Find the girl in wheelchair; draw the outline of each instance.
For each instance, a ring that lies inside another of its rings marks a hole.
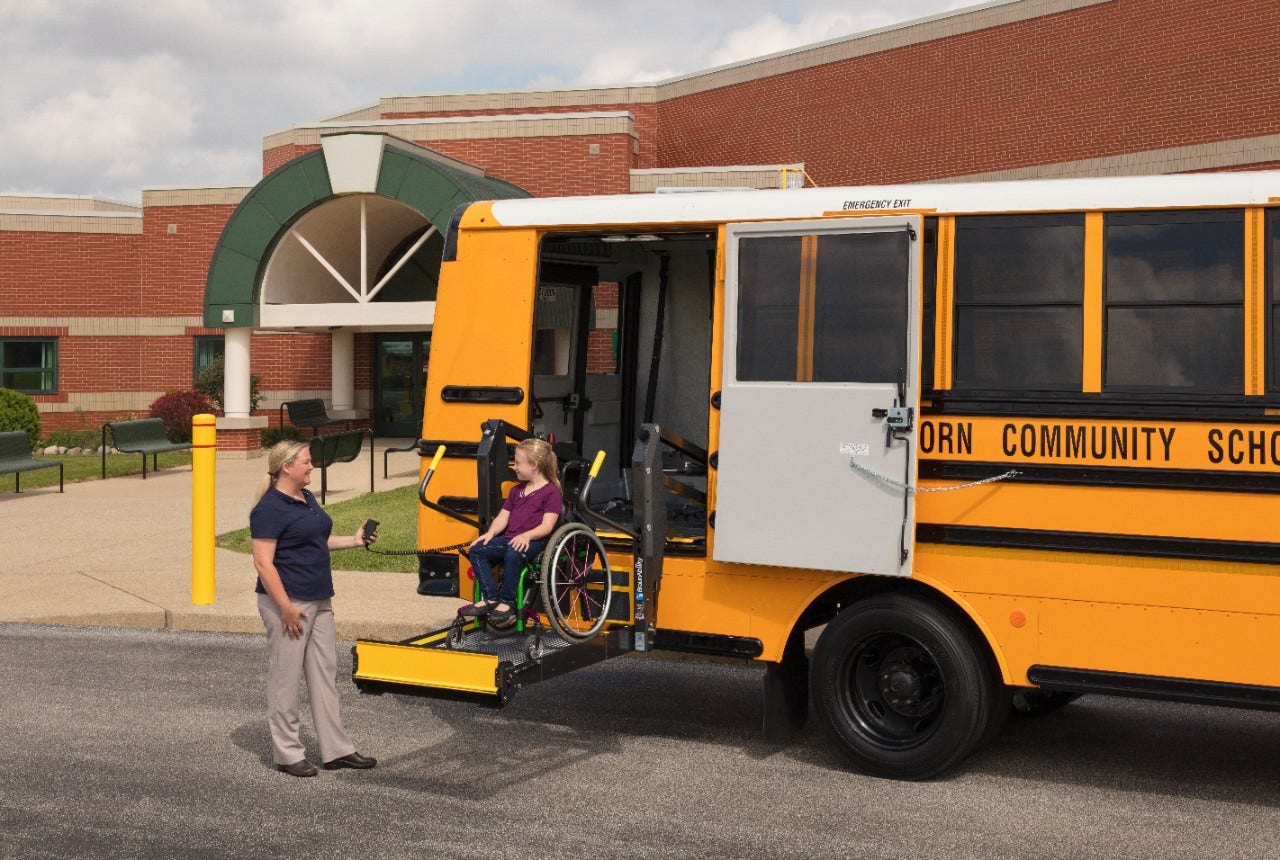
[[[550,444],[542,439],[531,438],[521,441],[515,449],[514,470],[519,482],[511,491],[488,530],[474,540],[465,552],[481,588],[482,601],[459,608],[459,614],[465,616],[488,616],[491,621],[504,621],[513,616],[516,597],[516,586],[521,566],[541,552],[545,540],[554,529],[563,509],[563,498],[558,476],[557,458]],[[495,584],[492,569],[493,562],[501,562],[504,573],[501,586]]]

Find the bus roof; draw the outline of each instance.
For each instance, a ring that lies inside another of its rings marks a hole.
[[[670,193],[504,200],[491,203],[495,226],[683,225],[813,217],[881,211],[910,211],[944,214],[1082,211],[1213,207],[1280,204],[1280,171],[1243,172],[964,183],[913,184],[756,191]]]

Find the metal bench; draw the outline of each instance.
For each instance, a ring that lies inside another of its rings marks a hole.
[[[114,448],[121,453],[138,453],[142,455],[142,473],[145,481],[147,475],[147,456],[152,455],[152,470],[158,470],[157,457],[158,453],[191,449],[191,442],[177,443],[169,440],[165,431],[163,421],[158,418],[105,422],[102,427],[102,478],[106,479],[106,455],[108,450],[107,435],[110,429]]]
[[[374,457],[373,432],[367,429],[356,429],[320,436],[313,436],[310,442],[310,448],[313,466],[319,467],[321,471],[321,504],[325,503],[327,491],[327,468],[334,463],[353,462],[360,453],[365,435],[369,435],[370,485],[370,493],[374,492]]]
[[[280,427],[284,426],[283,416],[287,411],[291,425],[297,428],[310,427],[312,436],[316,436],[319,428],[341,424],[345,424],[344,429],[350,430],[350,422],[346,419],[330,417],[322,400],[318,399],[304,399],[281,403]]]
[[[25,471],[56,467],[59,471],[59,492],[64,492],[64,464],[60,461],[37,461],[32,454],[28,434],[24,431],[0,432],[0,474],[14,473],[15,479],[15,491],[20,493],[20,474]]]

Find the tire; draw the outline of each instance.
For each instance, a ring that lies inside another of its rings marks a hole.
[[[581,523],[567,523],[556,530],[548,540],[541,562],[540,591],[543,609],[551,626],[562,638],[573,641],[584,641],[592,638],[602,629],[607,619],[612,597],[612,575],[604,546],[591,528]]]
[[[815,647],[810,679],[814,703],[840,744],[843,754],[855,769],[876,776],[917,781],[934,777],[957,765],[995,732],[997,719],[1007,714],[1003,689],[986,650],[950,613],[929,601],[903,594],[887,594],[861,601],[841,611],[827,627]]]

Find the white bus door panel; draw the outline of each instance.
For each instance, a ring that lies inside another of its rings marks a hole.
[[[713,556],[718,561],[892,575],[910,575],[914,529],[914,498],[902,485],[915,483],[914,420],[918,407],[920,218],[905,216],[814,222],[732,225],[727,232],[724,352]]]

